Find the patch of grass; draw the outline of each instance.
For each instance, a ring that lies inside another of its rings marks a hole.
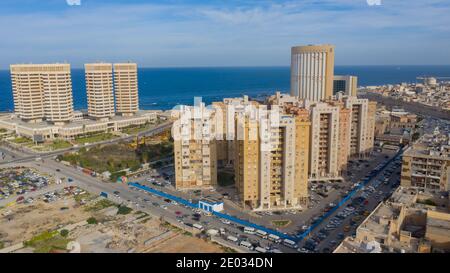
[[[93,197],[88,193],[84,193],[84,194],[75,195],[74,198],[77,203],[80,203],[84,198],[84,200],[88,200]]]
[[[107,199],[101,199],[94,204],[86,208],[85,207],[85,211],[98,211],[111,206],[115,205],[116,204]]]
[[[17,137],[13,139],[10,141],[17,144],[31,144],[33,143],[32,139],[25,137]]]
[[[4,248],[4,242],[2,241],[0,241],[0,249]]]
[[[98,222],[96,218],[92,217],[91,217],[87,219],[87,223],[91,225],[95,225],[99,223]]]
[[[132,210],[132,209],[126,206],[119,205],[118,207],[118,211],[117,214],[125,215],[130,213]]]
[[[139,126],[130,126],[123,129],[122,128],[122,132],[127,134],[132,135],[151,129],[156,124],[149,123],[144,124]]]
[[[234,180],[234,174],[226,172],[218,172],[217,177],[217,179],[218,185],[223,187],[226,186],[234,185],[235,181]]]
[[[289,220],[274,220],[273,219],[272,224],[278,227],[284,227],[290,224],[292,222]]]
[[[72,147],[71,143],[67,141],[63,140],[55,140],[48,146],[53,150],[64,149]]]
[[[75,138],[75,141],[77,144],[94,143],[109,140],[117,137],[111,133],[101,133],[99,134],[98,134],[83,136]]]
[[[67,245],[70,240],[65,238],[57,231],[46,231],[34,237],[30,240],[24,242],[24,245],[28,247],[33,247],[35,253],[48,253],[54,250],[65,250]]]
[[[231,248],[223,246],[220,245],[220,246],[225,253],[237,253],[237,251]]]

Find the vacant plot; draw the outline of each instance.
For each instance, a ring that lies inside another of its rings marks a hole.
[[[157,244],[151,249],[147,252],[156,253],[223,253],[224,251],[220,246],[205,240],[181,234],[177,234],[169,239]]]

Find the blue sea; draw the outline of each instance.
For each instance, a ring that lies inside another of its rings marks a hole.
[[[253,97],[272,94],[276,91],[289,92],[290,84],[290,67],[218,67],[216,68],[140,68],[138,72],[140,103],[141,109],[170,109],[179,104],[193,104],[193,96],[200,96],[208,104],[226,97],[240,96],[245,94]],[[417,82],[416,77],[425,76],[450,77],[450,66],[335,66],[335,75],[358,75],[358,86],[393,84],[404,82]],[[86,109],[86,101],[84,69],[73,69],[72,74],[74,105],[75,109]],[[9,71],[0,69],[0,111],[13,111],[13,103],[10,76]]]

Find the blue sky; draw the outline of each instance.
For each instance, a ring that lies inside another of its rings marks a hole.
[[[142,67],[201,66],[264,66],[277,65],[288,66],[290,62],[290,47],[294,45],[325,43],[336,45],[336,65],[450,64],[450,0],[381,0],[381,5],[368,5],[372,0],[222,0],[81,0],[81,5],[68,5],[65,0],[0,0],[0,69],[6,69],[10,63],[70,62],[74,67],[81,67],[83,63],[97,61],[117,62],[130,60],[135,61]]]

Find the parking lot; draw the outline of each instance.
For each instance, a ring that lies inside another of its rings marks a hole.
[[[46,187],[50,184],[54,182],[53,180],[43,174],[38,173],[37,171],[31,168],[18,167],[16,168],[8,168],[0,170],[0,201],[5,199],[17,197],[17,201],[21,201],[24,199],[23,195],[40,190]]]

